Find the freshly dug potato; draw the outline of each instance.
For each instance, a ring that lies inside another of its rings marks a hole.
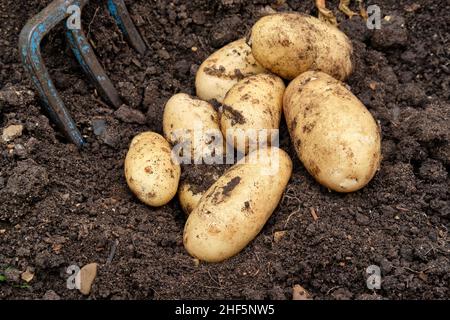
[[[219,125],[219,115],[212,105],[207,102],[197,99],[183,93],[175,94],[166,104],[163,117],[163,129],[165,138],[173,145],[177,145],[180,147],[184,144],[193,161],[202,159],[208,157],[221,157],[224,151],[223,145],[224,141]]]
[[[167,141],[159,134],[152,132],[145,132],[136,136],[132,141],[125,160],[125,176],[129,187],[136,196],[143,202],[151,206],[157,207],[167,204],[176,194],[181,173],[180,165],[173,162],[171,154],[171,147]]]
[[[214,99],[221,103],[231,87],[240,80],[248,76],[260,73],[266,71],[256,61],[252,55],[250,47],[246,44],[245,39],[240,39],[229,44],[215,52],[203,62],[196,74],[196,86],[197,96],[204,100],[208,101]]]
[[[353,192],[363,187],[372,179],[379,167],[381,158],[381,140],[379,127],[370,113],[362,103],[339,81],[324,73],[311,71],[301,75],[291,82],[286,90],[284,98],[284,112],[290,134],[298,155],[306,168],[317,181],[330,189],[340,192]]]
[[[181,180],[178,192],[178,194],[181,206],[184,212],[188,215],[196,208],[201,198],[211,185],[217,181],[223,174],[229,166],[225,164],[215,165],[200,164],[198,165],[187,165],[183,166]]]
[[[184,231],[184,245],[188,252],[193,256],[201,260],[209,262],[220,262],[237,254],[259,233],[277,206],[292,173],[292,161],[285,152],[275,147],[260,149],[249,154],[232,167],[210,187],[201,199],[197,207],[193,210],[188,219]]]
[[[248,77],[240,81],[232,87],[225,97],[222,107],[221,124],[222,133],[226,138],[227,142],[231,143],[239,151],[245,153],[258,147],[259,140],[264,140],[263,143],[270,144],[279,127],[282,111],[283,94],[285,90],[285,86],[282,79],[272,74],[264,73]]]
[[[345,80],[352,71],[352,44],[345,34],[336,28],[314,17],[297,13],[280,13],[266,16],[257,21],[251,31],[250,43],[254,57],[262,66],[274,73],[286,79],[293,79],[305,71],[312,70],[322,71],[340,80]]]

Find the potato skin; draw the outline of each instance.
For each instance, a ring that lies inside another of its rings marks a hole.
[[[172,161],[171,152],[171,147],[167,141],[159,134],[152,132],[144,132],[133,138],[125,160],[125,176],[129,187],[134,194],[143,202],[151,206],[158,207],[167,204],[176,194],[181,173],[181,167]]]
[[[202,158],[212,154],[223,154],[223,139],[219,125],[219,115],[212,105],[207,102],[192,97],[183,93],[173,95],[168,101],[165,106],[163,117],[163,129],[165,138],[173,145],[189,142],[191,143],[191,152],[193,160]],[[217,137],[213,139],[211,135]]]
[[[184,231],[184,245],[188,252],[193,256],[201,260],[209,262],[219,262],[227,259],[239,253],[261,230],[277,206],[292,173],[292,161],[285,152],[275,147],[252,152],[232,167],[210,187],[188,218]],[[262,160],[258,162],[253,161],[259,153]]]
[[[351,58],[353,50],[351,42],[344,33],[314,17],[297,13],[279,13],[263,17],[255,23],[251,31],[250,43],[254,57],[262,66],[274,73],[286,79],[293,79],[305,71],[312,70],[322,71],[340,80],[344,80],[352,73],[352,63]]]
[[[189,216],[190,214],[198,205],[202,196],[203,196],[205,192],[201,192],[195,193],[192,189],[190,183],[186,182],[183,182],[180,186],[178,191],[178,195],[180,203],[181,206],[186,215]]]
[[[260,74],[248,77],[240,81],[232,87],[225,97],[222,108],[221,123],[222,132],[228,142],[234,142],[234,146],[241,152],[246,153],[250,150],[255,149],[258,143],[258,132],[263,129],[267,130],[266,142],[270,145],[271,139],[272,129],[278,129],[280,122],[282,111],[283,95],[285,90],[285,86],[282,79],[274,75],[266,73]],[[246,143],[235,143],[239,140]]]
[[[182,165],[182,173],[178,193],[181,207],[187,216],[196,208],[201,198],[206,192],[224,173],[231,166],[225,163],[220,165],[196,164]]]
[[[300,159],[311,175],[320,183],[330,189],[340,192],[352,192],[362,188],[372,179],[379,167],[381,159],[381,140],[380,131],[376,121],[366,108],[341,82],[322,72],[309,71],[301,75],[291,82],[286,90],[284,98],[284,112],[291,138]]]
[[[221,103],[229,89],[236,83],[243,78],[252,75],[266,71],[254,58],[251,52],[251,48],[246,44],[245,39],[240,39],[227,45],[215,52],[204,61],[197,72],[195,83],[197,95],[200,98],[207,101],[214,99]]]

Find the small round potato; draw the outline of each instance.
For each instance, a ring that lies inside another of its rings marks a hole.
[[[242,159],[232,167],[210,187],[188,218],[184,231],[184,245],[189,253],[200,260],[211,262],[219,262],[227,259],[239,253],[261,230],[277,206],[290,178],[292,171],[292,161],[285,152],[274,147],[254,151]]]
[[[291,82],[286,90],[284,98],[284,112],[290,134],[298,155],[305,167],[318,182],[330,189],[340,192],[353,192],[365,186],[373,177],[379,168],[381,157],[381,142],[380,131],[377,123],[367,109],[341,82],[322,72],[309,71],[301,75]]]
[[[195,84],[198,98],[208,101],[214,99],[221,103],[231,87],[240,80],[248,76],[258,74],[265,71],[256,61],[252,55],[250,47],[246,44],[245,39],[240,39],[229,44],[215,52],[204,61],[197,72]]]
[[[219,115],[212,105],[207,102],[197,99],[183,93],[175,94],[166,104],[163,117],[163,129],[165,138],[173,145],[180,148],[180,150],[184,147],[190,150],[182,156],[191,155],[191,163],[208,157],[213,158],[222,156],[224,151],[223,148],[224,141],[219,125]],[[186,158],[187,162],[190,159]]]
[[[129,188],[143,203],[156,207],[167,204],[176,194],[181,172],[180,166],[172,161],[171,147],[167,141],[159,134],[152,132],[145,132],[136,136],[132,141],[125,160],[125,175]]]
[[[228,142],[241,152],[246,153],[258,147],[258,144],[265,145],[270,145],[273,139],[277,136],[282,112],[283,95],[285,90],[285,86],[282,79],[272,74],[264,73],[248,77],[240,81],[232,87],[225,97],[222,107],[221,124],[222,132]]]
[[[254,57],[262,66],[274,73],[286,79],[293,79],[302,73],[309,70],[317,70],[327,73],[340,80],[345,80],[352,71],[352,44],[345,34],[333,26],[329,25],[314,17],[298,13],[280,13],[266,16],[257,21],[251,31],[250,43]]]

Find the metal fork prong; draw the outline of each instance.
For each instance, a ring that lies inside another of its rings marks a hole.
[[[109,11],[115,20],[130,45],[134,47],[136,51],[142,55],[146,52],[146,46],[134,23],[131,18],[124,1],[122,0],[108,0],[107,3]]]
[[[121,107],[122,102],[117,91],[98,60],[82,29],[67,29],[66,36],[75,56],[82,68],[89,77],[103,98],[107,100],[116,108]]]
[[[90,0],[55,0],[38,14],[28,21],[26,25],[21,32],[19,40],[19,48],[24,66],[26,67],[31,76],[32,80],[40,95],[52,120],[64,133],[68,139],[79,147],[83,146],[85,142],[82,136],[59,95],[43,61],[41,56],[40,45],[42,40],[46,34],[69,15],[68,11],[68,7],[72,5],[77,5],[81,8]]]

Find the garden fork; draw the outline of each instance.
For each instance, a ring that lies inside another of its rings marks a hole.
[[[81,147],[86,143],[59,95],[43,61],[40,50],[40,44],[45,35],[58,24],[72,15],[71,8],[79,8],[78,14],[90,0],[55,0],[34,17],[29,20],[21,32],[19,42],[19,48],[24,67],[30,75],[34,85],[39,93],[49,114],[51,120],[55,123],[71,142]],[[75,56],[85,73],[90,77],[101,96],[107,100],[115,107],[119,107],[122,103],[118,93],[98,60],[81,27],[74,28],[67,25],[66,35],[69,44]],[[145,54],[146,46],[131,18],[123,0],[107,0],[107,7],[125,37],[132,47],[141,55]]]

